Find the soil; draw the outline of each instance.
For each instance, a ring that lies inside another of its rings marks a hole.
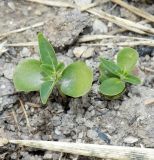
[[[0,0],[0,33],[4,33],[15,29],[46,21],[45,25],[27,30],[19,33],[11,34],[4,39],[0,40],[0,44],[5,41],[10,44],[15,43],[37,41],[37,33],[41,31],[47,36],[54,46],[59,60],[64,61],[67,65],[76,60],[81,59],[85,61],[94,71],[94,81],[91,91],[85,96],[76,99],[68,97],[63,101],[56,88],[50,97],[47,104],[43,106],[40,101],[39,93],[34,92],[30,93],[17,93],[12,82],[12,77],[15,66],[19,61],[31,57],[38,59],[38,46],[20,47],[6,47],[6,51],[2,53],[0,48],[0,136],[4,136],[11,139],[19,139],[48,140],[102,144],[128,146],[149,147],[154,148],[154,104],[146,105],[145,101],[154,98],[154,73],[140,70],[139,74],[142,80],[142,84],[135,86],[129,86],[125,94],[120,99],[110,101],[105,99],[98,91],[99,84],[98,79],[99,73],[98,69],[99,63],[99,56],[104,56],[105,58],[112,59],[115,57],[119,47],[115,45],[114,47],[88,47],[87,55],[79,56],[75,54],[75,50],[86,49],[79,46],[77,41],[80,35],[93,34],[105,34],[118,28],[118,27],[104,20],[99,21],[97,18],[89,14],[74,9],[50,7],[25,1],[11,0]],[[62,154],[29,148],[20,147],[15,145],[8,145],[0,148],[0,159],[13,160],[19,159],[24,160],[47,160],[52,159],[57,160]],[[140,46],[136,48],[140,55],[139,63],[141,68],[146,67],[154,70],[154,48],[150,47]],[[118,6],[113,7],[113,3],[109,2],[100,7],[113,15],[117,15],[138,22],[139,18],[126,10]],[[133,1],[129,3],[143,8],[154,15],[153,7],[147,3],[141,3]],[[89,159],[93,160],[94,158],[63,154],[61,159]],[[26,113],[28,117],[29,125],[27,125],[27,121],[21,106],[19,98],[24,105]],[[141,36],[130,32],[125,32],[120,35],[128,35]],[[88,3],[92,2],[87,0]]]

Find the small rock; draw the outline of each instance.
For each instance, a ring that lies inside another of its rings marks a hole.
[[[74,62],[73,61],[71,58],[61,55],[57,57],[57,58],[59,62],[63,62],[65,65],[66,66]]]
[[[88,48],[82,55],[83,58],[87,58],[92,57],[92,56],[94,53],[94,48]]]
[[[88,130],[87,133],[87,137],[88,137],[92,139],[94,139],[98,137],[97,132],[93,130]]]
[[[98,19],[96,19],[93,23],[93,29],[94,33],[107,33],[108,31],[107,25],[105,23]]]
[[[21,50],[20,55],[22,57],[30,57],[31,53],[29,49],[25,47]]]
[[[35,10],[34,14],[35,12],[35,15],[40,16],[42,15],[42,12],[39,10]]]
[[[14,64],[10,63],[5,63],[3,72],[5,77],[8,79],[13,79],[13,74],[15,66]]]
[[[56,127],[55,132],[55,134],[60,135],[61,135],[60,127],[58,127],[60,126]]]
[[[133,21],[137,21],[137,16],[132,13],[126,9],[121,7],[120,10],[121,17],[126,18]]]
[[[131,136],[129,136],[125,138],[124,141],[126,143],[132,144],[137,142],[138,140],[138,138]]]
[[[74,55],[78,58],[82,56],[82,55],[87,49],[87,47],[86,46],[83,46],[79,47],[75,47],[73,51]]]
[[[7,79],[2,77],[1,79],[0,77],[0,96],[10,95],[14,93],[15,92],[14,89],[13,84]]]
[[[94,125],[94,123],[88,120],[86,120],[85,125],[87,127],[92,128]]]
[[[14,12],[15,10],[15,6],[13,2],[12,1],[8,2],[9,9],[10,7]]]

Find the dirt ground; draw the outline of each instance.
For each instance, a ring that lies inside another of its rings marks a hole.
[[[47,6],[22,0],[0,0],[0,35],[6,32],[25,27],[41,22],[45,22],[45,24],[38,27],[33,28],[17,33],[13,33],[0,40],[0,135],[12,139],[47,140],[90,143],[127,146],[147,147],[154,148],[154,104],[147,105],[145,101],[154,98],[154,66],[154,48],[142,45],[133,48],[137,49],[140,55],[139,65],[141,69],[139,74],[142,80],[142,84],[135,86],[128,86],[127,92],[118,100],[109,101],[100,95],[98,89],[99,82],[98,81],[99,73],[98,69],[99,63],[99,57],[102,56],[109,59],[113,59],[120,48],[116,44],[113,46],[93,46],[81,45],[78,41],[80,35],[107,34],[118,29],[116,25],[103,19],[99,19],[95,16],[75,9],[52,7]],[[38,58],[38,45],[24,46],[13,46],[3,47],[4,52],[2,52],[1,43],[11,44],[37,41],[37,32],[43,32],[54,45],[58,58],[66,64],[70,64],[75,60],[81,59],[87,63],[94,71],[94,81],[91,91],[85,96],[76,99],[68,97],[64,102],[61,98],[56,89],[54,91],[50,97],[47,104],[43,106],[40,100],[39,93],[34,92],[30,93],[17,93],[12,82],[12,77],[15,66],[21,60],[30,57]],[[57,153],[12,145],[8,145],[0,148],[0,159],[11,160],[50,160],[48,159],[58,160],[61,155],[63,159],[89,159],[93,160],[96,158],[88,158],[84,157]],[[99,7],[108,13],[131,20],[136,22],[142,19],[123,8],[110,2],[108,2]],[[154,15],[154,3],[141,3],[135,0],[128,3],[141,8]],[[132,32],[127,31],[117,34],[122,35],[142,37],[142,36]],[[77,2],[93,3],[91,0],[74,0]],[[26,118],[19,100],[23,103],[28,119]],[[150,72],[143,70],[144,67],[152,69]],[[106,42],[113,42],[113,39],[107,39]],[[146,26],[154,27],[151,22]],[[148,37],[153,38],[150,34]]]

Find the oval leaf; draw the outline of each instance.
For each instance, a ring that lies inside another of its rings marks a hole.
[[[13,80],[15,87],[17,91],[23,91],[27,92],[32,91],[37,91],[39,90],[41,85],[43,81],[42,82],[43,77],[41,73],[41,70],[40,65],[41,65],[40,61],[32,59],[27,59],[29,60],[25,60],[19,63],[16,68],[13,76]]]
[[[124,81],[129,83],[134,84],[136,85],[141,83],[141,80],[137,77],[133,75],[129,74],[125,77]]]
[[[84,62],[78,61],[76,62],[71,64],[63,71],[61,81],[61,85],[60,87],[62,92],[67,95],[73,97],[79,97],[87,93],[91,88],[92,83],[93,79],[93,74],[91,70]]]
[[[100,92],[105,95],[110,96],[114,96],[120,94],[125,88],[125,83],[120,80],[121,79],[115,78],[110,78],[105,80],[101,83],[100,88]]]
[[[46,103],[52,91],[55,84],[53,81],[48,81],[44,82],[41,86],[40,90],[40,94],[41,100],[43,104],[47,104]]]
[[[119,67],[120,65],[121,69],[122,69],[127,72],[131,72],[135,66],[138,60],[139,56],[137,51],[132,48],[128,48],[130,47],[126,48],[125,48],[119,51],[117,57],[117,63]]]
[[[42,63],[45,64],[51,65],[51,66],[55,71],[57,64],[58,64],[57,59],[55,55],[55,52],[52,46],[48,41],[43,35],[44,34],[39,33],[38,36],[39,47],[40,51],[40,55]]]

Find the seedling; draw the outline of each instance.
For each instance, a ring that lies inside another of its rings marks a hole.
[[[40,93],[41,100],[43,104],[47,104],[46,103],[49,97],[52,92],[53,88],[57,85],[60,90],[60,92],[66,95],[73,97],[78,97],[82,96],[88,92],[91,88],[92,83],[93,79],[93,75],[91,70],[85,63],[81,61],[77,61],[73,63],[66,67],[65,67],[64,63],[59,63],[56,57],[55,52],[52,46],[47,40],[41,33],[38,34],[38,38],[40,53],[40,60],[31,59],[27,59],[19,63],[15,70],[14,74],[13,79],[14,84],[17,91],[23,91],[27,92],[34,91],[39,91]]]
[[[141,82],[139,78],[133,75],[133,70],[134,70],[139,57],[137,51],[131,48],[125,48],[121,50],[120,50],[117,55],[116,63],[115,63],[112,61],[101,58],[100,67],[100,82],[101,84],[99,89],[102,94],[108,97],[114,98],[120,95],[125,91],[126,83],[130,83],[136,85],[140,83]]]

